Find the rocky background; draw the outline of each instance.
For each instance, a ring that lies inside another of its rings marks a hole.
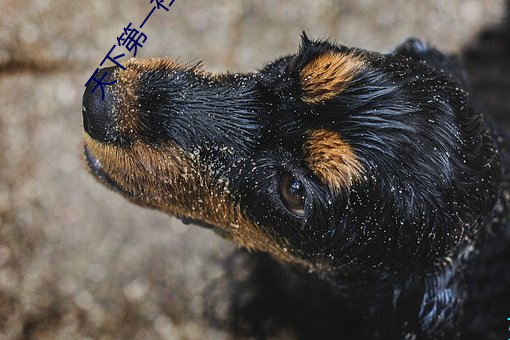
[[[153,7],[149,0],[101,1],[32,0],[28,2],[0,0],[0,339],[224,339],[230,336],[203,317],[210,287],[221,280],[225,273],[222,264],[236,248],[207,230],[182,224],[168,216],[136,207],[98,184],[85,172],[81,158],[81,98],[85,83],[128,24],[137,28]],[[300,32],[305,29],[310,37],[330,38],[344,44],[387,52],[408,36],[416,36],[452,53],[456,52],[484,27],[499,21],[504,12],[503,0],[336,0],[282,0],[278,1],[202,0],[187,1],[177,0],[168,11],[156,10],[141,31],[149,37],[137,56],[169,56],[184,61],[203,60],[208,71],[252,71],[274,58],[297,50]],[[115,51],[128,52],[120,46]]]

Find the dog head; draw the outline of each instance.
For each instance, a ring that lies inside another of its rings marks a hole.
[[[215,229],[241,246],[270,253],[279,259],[316,271],[388,269],[400,271],[446,258],[467,241],[472,240],[492,209],[497,192],[499,168],[497,149],[481,114],[474,109],[460,81],[446,70],[420,57],[424,47],[402,48],[391,54],[381,54],[336,45],[326,41],[311,41],[304,35],[298,53],[274,61],[255,73],[212,75],[196,66],[182,65],[168,59],[132,59],[123,65],[125,70],[117,67],[99,70],[108,73],[104,81],[117,80],[115,84],[105,87],[105,100],[101,100],[101,91],[91,92],[92,84],[86,88],[83,100],[85,158],[91,173],[104,184],[139,205],[158,209]],[[433,50],[434,58],[443,60],[438,51]]]

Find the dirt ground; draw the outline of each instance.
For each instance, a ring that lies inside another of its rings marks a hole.
[[[85,171],[81,159],[81,98],[85,83],[128,24],[138,27],[153,7],[150,1],[91,1],[35,0],[28,2],[0,0],[0,189],[0,339],[100,339],[133,338],[162,339],[225,339],[229,334],[212,326],[203,316],[210,284],[222,279],[222,263],[235,248],[208,230],[180,224],[176,219],[134,206],[95,182]],[[310,37],[330,38],[342,44],[387,52],[408,36],[416,36],[449,52],[457,51],[486,25],[498,22],[503,13],[503,0],[378,0],[281,0],[277,1],[203,0],[186,1],[176,0],[168,12],[156,9],[142,30],[148,38],[136,57],[169,56],[184,61],[204,60],[205,67],[212,71],[252,71],[274,58],[296,50],[301,31],[306,30]]]

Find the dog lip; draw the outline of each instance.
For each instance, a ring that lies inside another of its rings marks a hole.
[[[92,173],[97,179],[108,187],[117,192],[127,194],[124,190],[119,187],[112,178],[105,173],[99,160],[91,154],[87,146],[85,144],[83,152],[85,159],[89,168]]]
[[[85,144],[84,149],[84,155],[88,165],[91,170],[98,176],[104,174],[101,164],[99,160],[93,156],[91,154],[87,146]]]
[[[176,216],[182,223],[186,225],[193,224],[198,225],[207,229],[217,229],[214,225],[201,222],[201,221],[196,219],[185,217]]]

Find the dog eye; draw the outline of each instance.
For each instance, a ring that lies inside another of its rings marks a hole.
[[[291,174],[286,173],[281,176],[279,186],[279,190],[280,196],[285,205],[290,212],[299,217],[303,217],[304,213],[304,206],[306,194],[305,189],[303,183]]]

